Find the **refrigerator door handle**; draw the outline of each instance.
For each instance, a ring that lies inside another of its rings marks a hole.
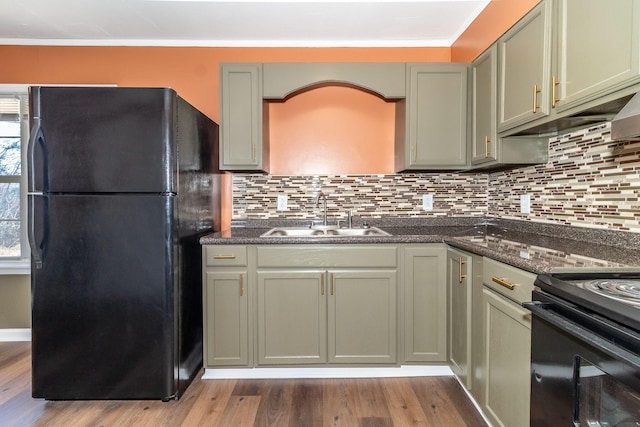
[[[31,119],[33,124],[30,134],[27,150],[27,159],[29,168],[28,179],[28,184],[27,188],[30,193],[36,191],[35,179],[35,154],[36,144],[39,143],[43,145],[44,141],[44,136],[41,127],[41,121],[39,117],[35,117]],[[43,170],[47,171],[45,162]]]
[[[28,205],[28,238],[33,262],[36,269],[42,269],[43,246],[38,244],[35,233],[35,202],[36,198],[31,195]],[[44,232],[43,237],[43,244],[46,240],[47,232],[47,225],[45,222],[43,225]],[[45,211],[48,203],[48,198],[45,196],[37,196],[42,199],[45,204]],[[44,216],[45,219],[47,217],[46,212]]]

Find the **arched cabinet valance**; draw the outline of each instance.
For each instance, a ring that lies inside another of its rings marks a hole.
[[[311,87],[326,84],[343,84],[356,86],[368,91],[373,92],[386,99],[396,99],[405,98],[406,94],[405,76],[406,72],[404,63],[263,63],[263,99],[284,99],[293,94]]]

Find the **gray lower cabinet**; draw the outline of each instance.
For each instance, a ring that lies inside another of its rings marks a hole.
[[[403,246],[404,297],[404,362],[447,362],[447,319],[446,246],[438,244],[429,245]]]
[[[481,382],[484,386],[483,401],[479,402],[482,409],[493,425],[500,426],[517,427],[529,425],[530,391],[531,368],[530,363],[531,335],[531,313],[520,306],[521,302],[530,301],[535,275],[490,259],[484,258],[483,263],[483,278],[484,288],[482,293],[484,325],[483,338],[483,378]]]
[[[471,342],[472,296],[472,268],[473,264],[472,255],[459,250],[449,249],[447,253],[448,321],[449,326],[448,343],[448,349],[449,365],[454,373],[467,388],[471,390],[472,379],[470,374],[471,350],[472,346]]]
[[[258,319],[258,365],[264,365],[341,363],[346,364],[376,363],[383,364],[395,364],[397,359],[396,352],[396,292],[396,271],[357,270],[298,271],[258,271]]]
[[[257,365],[340,364],[397,364],[397,247],[392,245],[340,245],[332,246],[310,245],[276,245],[257,247]]]
[[[486,368],[486,401],[483,408],[485,413],[495,426],[529,426],[530,374],[530,352],[531,344],[530,331],[531,327],[529,313],[510,300],[486,288],[483,292],[486,318],[485,348],[487,361]]]
[[[396,271],[360,270],[355,271],[337,270],[328,272],[328,351],[329,363],[368,363],[395,364],[397,360],[397,298]]]
[[[399,101],[397,105],[395,156],[395,171],[412,170],[447,169],[464,169],[467,164],[467,78],[468,64],[451,63],[447,64],[437,63],[409,63],[407,67],[407,91],[406,100]]]
[[[206,318],[206,366],[245,366],[249,365],[248,308],[248,298],[243,288],[247,282],[247,273],[245,269],[236,271],[216,272],[205,272],[205,292],[206,298],[205,303],[208,308]]]
[[[204,335],[204,367],[221,366],[249,366],[252,362],[251,354],[249,301],[250,295],[247,266],[247,249],[243,246],[204,246],[203,251],[203,261],[204,269],[203,273]]]
[[[316,271],[259,271],[257,275],[257,293],[258,297],[257,308],[258,365],[311,364],[326,363],[327,359],[327,308],[324,272]]]

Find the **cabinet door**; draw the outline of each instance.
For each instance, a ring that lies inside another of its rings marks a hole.
[[[498,40],[498,131],[500,132],[549,114],[550,108],[550,63],[551,51],[550,0],[544,0]]]
[[[472,112],[473,116],[472,123],[472,156],[471,163],[475,165],[496,160],[497,126],[497,48],[495,43],[472,63]]]
[[[268,170],[268,151],[263,145],[263,110],[261,64],[248,64],[221,64],[221,106],[221,145],[220,168],[224,170]]]
[[[446,249],[442,247],[412,247],[404,249],[404,276],[405,294],[404,298],[405,326],[405,360],[412,362],[447,362],[447,321],[446,274],[445,265]]]
[[[406,133],[401,145],[396,147],[396,170],[417,169],[460,169],[467,165],[467,140],[466,136],[467,122],[467,64],[408,64],[406,110]]]
[[[206,285],[205,326],[205,366],[247,366],[250,362],[249,358],[247,276],[246,269],[226,272],[213,272],[208,270],[205,274]]]
[[[471,377],[469,373],[469,366],[471,358],[471,317],[472,309],[471,304],[472,256],[449,248],[447,253],[448,277],[448,305],[449,333],[448,342],[449,364],[453,372],[459,377],[461,381],[469,390],[471,387]]]
[[[281,364],[313,364],[326,362],[326,339],[327,324],[325,274],[319,271],[293,272],[281,271],[257,272],[258,316],[257,320],[258,350],[258,365]]]
[[[555,89],[556,101],[554,105],[559,112],[617,89],[623,88],[640,80],[640,0],[619,0],[606,2],[601,0],[556,0],[554,12],[555,18],[555,58],[554,75],[557,85]]]
[[[396,363],[396,271],[368,271],[358,270],[356,271],[329,271],[328,330],[329,363]]]
[[[485,327],[486,379],[484,412],[495,426],[529,426],[530,390],[530,373],[531,323],[530,312],[511,301],[487,289],[483,290],[485,313]]]

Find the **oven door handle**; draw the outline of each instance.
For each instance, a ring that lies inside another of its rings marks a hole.
[[[553,304],[544,302],[535,301],[522,303],[522,306],[529,310],[536,316],[556,327],[585,342],[614,358],[621,359],[637,369],[640,369],[640,357],[632,352],[609,341],[590,331],[586,328],[576,323],[569,320],[563,316],[556,313],[552,310]]]

